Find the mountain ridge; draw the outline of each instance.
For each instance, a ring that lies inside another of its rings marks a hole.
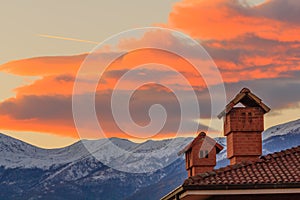
[[[32,168],[36,167],[43,169],[47,169],[53,165],[65,164],[69,162],[73,162],[83,157],[89,157],[91,152],[97,155],[100,161],[104,159],[101,155],[105,151],[108,155],[110,150],[108,147],[111,146],[107,143],[111,142],[119,148],[126,151],[132,152],[136,154],[145,154],[151,152],[153,155],[153,151],[162,149],[168,145],[170,141],[177,141],[176,145],[179,145],[180,148],[174,149],[178,151],[173,153],[169,156],[173,156],[193,139],[190,137],[185,138],[183,137],[173,139],[155,140],[150,140],[140,143],[136,143],[127,139],[114,137],[107,139],[88,140],[86,139],[78,141],[68,146],[60,148],[50,149],[44,149],[22,141],[7,135],[0,133],[0,153],[5,153],[7,158],[3,159],[0,159],[0,165],[9,168],[23,167]],[[268,128],[261,134],[266,147],[270,147],[269,142],[272,137],[283,137],[285,133],[296,134],[295,138],[300,131],[300,119]],[[224,148],[217,156],[217,160],[228,164],[226,160],[226,137],[216,137],[216,142],[220,143]],[[264,148],[264,155],[273,151],[268,148]],[[110,155],[113,159],[117,159],[117,155]],[[17,153],[20,154],[16,157],[12,155]],[[109,164],[114,161],[105,162]],[[218,162],[217,168],[220,166]],[[164,165],[167,166],[168,162]]]
[[[182,183],[187,176],[183,156],[177,157],[177,150],[182,148],[190,142],[193,138],[181,138],[177,139],[171,144],[167,140],[146,142],[141,144],[132,142],[126,139],[112,138],[112,142],[118,146],[137,153],[136,156],[120,158],[122,162],[130,167],[136,164],[134,170],[138,167],[148,167],[149,163],[155,167],[159,166],[158,170],[141,173],[121,171],[110,167],[94,157],[90,153],[84,146],[84,142],[94,151],[106,154],[109,150],[107,141],[90,142],[89,140],[81,141],[67,147],[55,149],[42,149],[15,139],[11,137],[0,134],[0,199],[64,199],[68,198],[79,199],[141,199],[141,194],[143,199],[158,199]],[[287,125],[283,124],[270,128],[263,132],[263,150],[263,154],[270,153],[299,145],[300,141],[300,126],[298,119]],[[226,157],[226,139],[222,137],[215,140],[225,148],[217,155],[217,168],[228,165],[228,160]],[[155,153],[150,153],[157,148],[163,152],[161,156],[157,157]],[[165,161],[166,157],[172,160],[169,164]],[[168,149],[166,145],[174,145]],[[145,158],[138,156],[146,154]],[[155,159],[151,161],[151,154]],[[171,148],[173,152],[168,152]],[[112,154],[112,156],[117,156],[117,154]],[[98,146],[99,142],[103,145]],[[112,157],[115,159],[120,157]],[[160,166],[164,161],[164,165]]]

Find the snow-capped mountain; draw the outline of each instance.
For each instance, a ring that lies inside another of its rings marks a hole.
[[[177,171],[184,172],[183,166],[183,159],[177,157],[177,152],[193,139],[191,138],[176,138],[172,143],[170,140],[154,141],[150,141],[140,144],[134,143],[128,140],[113,138],[109,140],[96,140],[92,141],[86,140],[79,142],[65,148],[49,150],[38,148],[0,133],[0,199],[64,199],[68,198],[83,199],[122,199],[137,191],[141,188],[146,187],[157,182],[163,178],[170,175],[171,172]],[[110,162],[116,159],[121,159],[124,166],[130,167],[134,165],[136,169],[145,167],[147,164],[147,169],[154,169],[158,166],[163,169],[156,170],[145,173],[130,173],[116,170],[107,166],[103,162]],[[126,159],[113,151],[111,143],[122,149],[136,153],[133,158],[127,155]],[[84,147],[89,146],[89,150],[95,155],[102,155],[103,163],[98,160]],[[165,168],[160,167],[166,160],[172,161],[172,165],[163,167]],[[183,179],[185,174],[178,178]],[[161,154],[157,154],[159,149]]]
[[[0,199],[64,199],[68,198],[79,199],[139,199],[142,193],[143,199],[157,199],[182,183],[187,176],[183,157],[178,157],[177,152],[190,142],[193,138],[177,138],[173,140],[149,141],[139,144],[124,139],[114,138],[107,140],[84,140],[64,148],[47,150],[36,147],[10,137],[0,134]],[[263,154],[264,154],[296,146],[300,144],[300,120],[295,121],[273,127],[263,132]],[[226,155],[226,139],[221,137],[215,140],[225,148],[217,155],[217,168],[229,164]],[[108,166],[115,164],[123,166],[122,171]],[[121,154],[115,151],[116,147],[130,153]]]
[[[84,140],[76,143],[64,148],[56,149],[42,149],[23,142],[2,134],[0,134],[0,151],[1,155],[5,155],[0,159],[0,166],[4,166],[6,168],[16,168],[20,167],[25,168],[33,168],[48,169],[54,165],[57,166],[69,163],[75,163],[84,158],[90,158],[95,157],[96,159],[109,166],[115,166],[122,165],[119,171],[135,172],[140,173],[154,171],[164,167],[178,159],[177,152],[186,146],[193,138],[179,138],[157,141],[149,140],[140,144],[129,141],[130,140],[116,138],[95,140]],[[120,151],[115,151],[117,147]]]
[[[165,167],[169,165],[174,162],[177,158],[177,153],[187,145],[193,138],[180,138],[170,139],[158,141],[149,140],[143,143],[139,144],[133,143],[123,139],[114,138],[109,140],[89,141],[84,141],[85,147],[100,161],[106,165],[120,171],[139,173],[153,172],[157,170]]]
[[[293,121],[275,126],[268,129],[264,131],[262,135],[263,141],[263,154],[267,154],[283,150],[291,147],[300,145],[300,119]]]
[[[275,126],[272,127],[268,129],[263,132],[263,137],[262,135],[263,140],[266,140],[272,137],[276,136],[280,136],[288,134],[300,134],[300,119],[286,123]]]

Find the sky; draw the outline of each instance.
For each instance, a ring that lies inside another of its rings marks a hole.
[[[151,26],[162,27],[182,32],[192,38],[204,47],[220,71],[227,96],[227,102],[244,87],[248,87],[264,101],[273,110],[265,116],[265,128],[300,118],[300,51],[300,2],[296,0],[268,0],[264,1],[230,0],[163,0],[144,1],[131,0],[125,4],[121,1],[38,1],[11,1],[3,2],[0,9],[2,16],[0,20],[2,27],[1,35],[0,74],[0,131],[6,134],[43,148],[55,148],[68,145],[82,138],[94,139],[99,137],[92,127],[88,117],[83,120],[85,136],[79,135],[75,127],[72,112],[72,103],[73,87],[81,65],[88,55],[98,44],[113,35],[131,29]],[[199,60],[192,46],[184,40],[177,38],[173,35],[157,31],[135,36],[131,39],[116,41],[116,50],[109,46],[99,52],[101,59],[106,60],[120,52],[128,53],[117,60],[105,71],[96,92],[95,104],[99,122],[108,137],[123,137],[136,141],[140,138],[149,139],[146,132],[134,137],[121,131],[114,121],[110,109],[110,97],[122,75],[129,71],[133,72],[133,79],[122,84],[118,91],[124,91],[141,80],[157,82],[172,85],[183,97],[185,102],[192,101],[188,95],[189,90],[179,81],[177,76],[155,65],[134,70],[136,66],[155,62],[170,66],[180,72],[189,82],[196,92],[202,117],[198,119],[185,119],[187,124],[197,123],[200,129],[207,129],[211,115],[209,108],[210,98],[205,81],[207,78],[213,81],[213,77],[202,77],[185,60],[167,52],[146,49],[129,53],[129,49],[142,45],[158,43],[165,48],[172,48],[184,52],[193,60]],[[137,88],[130,106],[133,121],[142,126],[149,124],[148,109],[154,104],[161,104],[168,114],[165,126],[153,139],[174,137],[180,120],[179,102],[168,88],[157,84],[147,84]],[[85,87],[89,88],[95,71],[80,80]],[[184,136],[195,136],[193,132],[187,130]],[[213,136],[221,134],[221,130],[216,129]],[[204,63],[203,70],[207,70]],[[216,86],[221,83],[215,82]]]

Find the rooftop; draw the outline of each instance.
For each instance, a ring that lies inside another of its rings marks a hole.
[[[196,175],[185,180],[183,186],[217,185],[244,184],[273,184],[296,183],[300,183],[300,146],[266,155],[267,156],[261,156],[259,160],[255,162],[244,162],[235,165],[231,165],[209,172]]]
[[[249,161],[240,163],[235,165],[229,165],[225,167],[190,177],[185,180],[183,184],[164,197],[163,199],[172,199],[173,196],[182,194],[186,191],[212,191],[211,193],[216,194],[218,189],[223,191],[227,190],[246,189],[274,189],[282,188],[287,191],[288,188],[300,188],[300,146],[292,148],[266,155],[260,157],[257,161],[253,162]]]

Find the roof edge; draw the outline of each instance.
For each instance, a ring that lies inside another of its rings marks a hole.
[[[184,192],[185,191],[183,187],[181,186],[179,186],[172,191],[167,194],[160,199],[161,200],[168,200],[172,198],[173,196],[174,198],[174,200],[176,199],[176,195],[180,195],[179,194]]]
[[[254,184],[231,184],[213,185],[188,185],[182,186],[184,190],[223,190],[242,189],[271,189],[290,188],[299,188],[300,190],[300,182],[295,182],[293,183],[267,183],[260,184],[262,183]]]

